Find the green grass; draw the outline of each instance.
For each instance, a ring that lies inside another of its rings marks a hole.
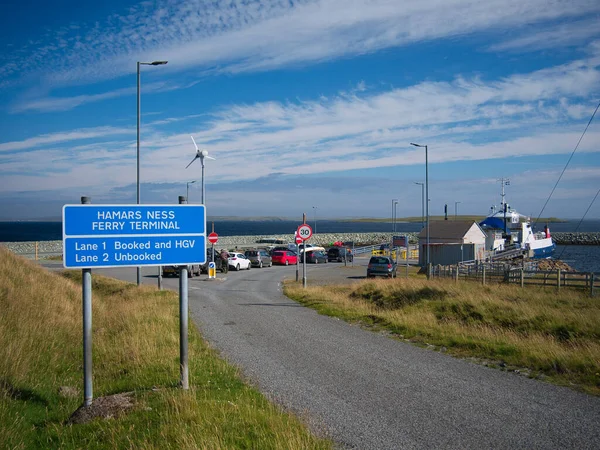
[[[580,292],[568,289],[526,288],[502,285],[484,286],[473,283],[442,280],[426,280],[412,277],[389,280],[367,280],[348,286],[315,286],[304,289],[297,283],[288,283],[284,286],[286,295],[322,313],[379,330],[387,330],[397,337],[421,345],[430,345],[459,357],[471,358],[488,365],[506,368],[600,396],[600,301]]]
[[[130,391],[136,404],[131,411],[111,419],[97,419],[85,424],[67,425],[68,418],[82,403],[82,358],[81,271],[68,271],[62,276],[51,273],[0,248],[0,376],[0,447],[20,449],[37,448],[236,449],[308,449],[331,448],[331,442],[314,437],[297,417],[272,404],[253,387],[244,382],[237,370],[223,361],[201,338],[192,326],[189,334],[190,390],[179,389],[179,325],[177,293],[128,283],[93,275],[93,378],[94,398]],[[74,397],[62,396],[58,390],[65,386],[79,391]]]

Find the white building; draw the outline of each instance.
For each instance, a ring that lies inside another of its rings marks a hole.
[[[445,220],[443,221],[430,221],[429,228],[429,262],[435,265],[439,264],[444,265],[456,264],[463,261],[481,260],[485,259],[486,234],[476,222],[472,221],[463,221]],[[418,234],[419,242],[419,265],[425,265],[427,257],[426,238],[426,227]]]

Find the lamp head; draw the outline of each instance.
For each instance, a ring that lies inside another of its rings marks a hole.
[[[167,61],[154,61],[149,64],[155,66],[158,65],[165,65],[169,62]]]

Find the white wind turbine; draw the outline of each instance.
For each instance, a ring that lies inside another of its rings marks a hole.
[[[208,150],[200,150],[197,145],[192,135],[191,137],[193,142],[196,149],[196,154],[194,158],[186,167],[186,170],[196,159],[200,159],[202,170],[201,181],[202,185],[201,190],[201,202],[204,206],[205,203],[204,198],[205,187],[204,178],[204,167],[205,169],[204,160],[205,158],[215,160],[215,158],[208,156]]]

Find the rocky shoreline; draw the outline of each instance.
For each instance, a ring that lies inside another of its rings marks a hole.
[[[324,233],[313,236],[309,242],[316,245],[327,246],[337,241],[354,242],[355,246],[366,245],[390,241],[392,233],[380,233]],[[280,239],[286,242],[293,242],[294,234],[282,234],[280,235],[221,236],[215,247],[220,248],[234,249],[237,247],[241,249],[253,246],[260,247],[266,244],[257,244],[258,239],[265,238]],[[556,232],[551,235],[557,245],[600,245],[600,232],[588,233],[578,233]],[[62,240],[37,242],[38,254],[40,258],[62,254]],[[0,244],[17,254],[34,257],[36,249],[36,242],[5,242]],[[411,243],[417,243],[417,233],[402,233],[408,235]]]

